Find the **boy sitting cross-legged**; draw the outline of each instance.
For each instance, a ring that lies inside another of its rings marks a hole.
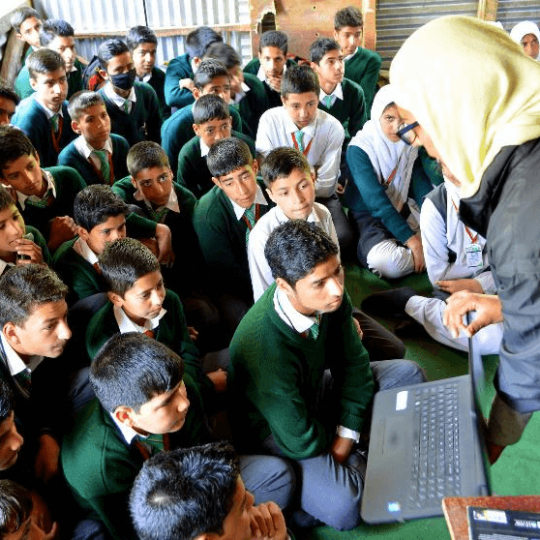
[[[196,135],[187,143],[183,146],[178,157],[178,163],[177,182],[186,186],[198,199],[213,187],[212,175],[208,169],[206,160],[210,147],[217,141],[232,135],[243,140],[249,145],[253,156],[255,156],[255,146],[253,140],[239,132],[231,131],[231,119],[229,107],[219,96],[208,94],[200,97],[193,106],[193,129]]]
[[[129,145],[126,139],[119,135],[111,134],[111,122],[103,99],[99,93],[88,91],[82,91],[75,94],[69,101],[68,110],[71,117],[72,130],[80,136],[61,151],[58,160],[58,164],[75,168],[83,177],[87,185],[96,184],[103,184],[112,185],[114,181],[127,175],[126,161]]]

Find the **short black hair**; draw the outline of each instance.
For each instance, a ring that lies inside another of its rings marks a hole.
[[[99,46],[97,54],[100,64],[102,69],[106,71],[109,61],[113,58],[122,54],[130,51],[126,43],[121,40],[117,38],[113,38],[105,41]]]
[[[344,27],[358,27],[363,28],[363,18],[362,13],[359,8],[353,6],[349,6],[336,12],[334,19],[334,27],[336,31],[340,30]]]
[[[228,70],[241,64],[241,59],[237,51],[229,44],[221,42],[215,42],[209,46],[204,56],[204,59],[211,58],[221,62],[226,68]]]
[[[123,297],[126,292],[131,289],[137,280],[150,273],[160,271],[160,264],[158,260],[152,252],[138,240],[126,237],[106,244],[105,248],[99,257],[99,264],[102,275],[106,282],[108,291],[116,293]]]
[[[51,73],[61,68],[66,69],[65,62],[58,52],[45,48],[41,48],[32,52],[27,58],[25,64],[28,69],[29,75],[31,79],[35,80],[37,75]]]
[[[198,125],[200,125],[212,120],[224,120],[230,118],[229,107],[221,97],[213,94],[209,94],[200,97],[194,104],[192,109],[193,117],[193,122]]]
[[[338,247],[330,237],[330,236],[314,223],[309,223],[303,220],[289,220],[272,231],[266,243],[264,253],[274,279],[281,278],[293,288],[299,280],[310,274],[317,265],[326,261],[333,255],[339,255]]]
[[[101,105],[105,106],[105,103],[101,95],[97,92],[86,90],[81,90],[72,95],[68,104],[68,112],[72,120],[78,121],[81,115],[90,107],[96,105]]]
[[[20,101],[20,98],[14,90],[12,86],[9,85],[4,81],[0,79],[0,97],[13,101],[15,105],[18,105]]]
[[[29,138],[25,135],[23,131],[14,126],[8,125],[0,125],[0,178],[3,178],[3,169],[7,167],[7,165],[23,156],[33,156],[37,158],[38,155],[36,150]]]
[[[330,51],[335,51],[333,50],[341,51],[341,47],[337,41],[331,38],[326,37],[322,37],[317,39],[311,44],[310,49],[310,61],[319,64],[323,57]]]
[[[224,64],[211,58],[208,58],[201,61],[193,80],[195,87],[200,90],[203,90],[206,85],[211,84],[214,78],[219,77],[225,77],[230,78],[229,74]]]
[[[23,7],[16,10],[11,17],[10,22],[13,29],[18,33],[20,33],[20,27],[24,21],[32,17],[34,17],[41,21],[39,13],[34,9],[30,7]]]
[[[134,482],[130,498],[130,509],[134,527],[140,540],[192,540],[204,534],[222,535],[224,531],[224,522],[232,507],[240,472],[238,457],[233,447],[227,442],[220,442],[197,447],[182,448],[169,452],[161,452],[145,462]]]
[[[112,336],[101,348],[96,355],[90,367],[90,381],[97,397],[103,407],[110,412],[114,412],[119,406],[127,406],[137,413],[143,405],[157,396],[172,390],[181,383],[184,373],[184,364],[182,359],[165,345],[156,340],[138,332],[131,332],[122,334],[118,333]]]
[[[197,58],[202,59],[209,45],[213,43],[223,41],[222,36],[211,28],[207,26],[201,26],[188,34],[185,43],[185,48],[190,60]]]
[[[286,99],[289,94],[301,94],[309,92],[314,92],[319,97],[320,87],[317,75],[308,65],[293,65],[286,70],[283,76],[281,88],[281,96]]]
[[[12,480],[2,479],[0,482],[0,537],[4,539],[6,535],[17,532],[25,522],[30,518],[33,508],[33,501],[31,492],[26,488]]]
[[[207,156],[207,166],[212,175],[216,178],[226,175],[242,167],[253,164],[253,157],[249,148],[246,142],[235,137],[223,139],[216,142],[210,149]]]
[[[284,32],[276,30],[271,30],[263,33],[261,36],[259,43],[259,52],[262,52],[263,47],[276,47],[280,49],[285,56],[288,51],[288,37]]]
[[[265,158],[261,167],[261,174],[266,186],[270,187],[277,179],[287,177],[296,169],[303,171],[310,171],[310,165],[303,153],[296,149],[291,147],[279,147],[270,151]]]
[[[159,167],[170,167],[169,159],[164,149],[158,144],[152,141],[141,141],[130,148],[127,157],[127,168],[130,175],[134,178],[138,175],[140,171],[146,168]]]
[[[144,43],[148,43],[157,44],[158,42],[156,34],[149,27],[141,25],[137,25],[129,29],[129,30],[126,36],[126,43],[130,51],[132,52],[139,46]]]
[[[4,422],[10,415],[14,408],[14,397],[13,392],[10,386],[4,379],[0,379],[0,423]]]
[[[42,47],[46,47],[57,37],[74,37],[74,29],[67,21],[58,19],[49,19],[44,21],[43,22],[40,31],[40,43]]]
[[[0,277],[0,329],[9,322],[21,327],[36,309],[43,304],[59,302],[65,299],[69,289],[52,269],[38,264],[27,264],[29,265],[11,267]]]
[[[127,204],[107,185],[92,185],[85,188],[76,195],[74,202],[73,213],[73,217],[76,224],[89,232],[95,227],[104,222],[111,217],[115,217],[119,215],[127,215],[129,211]]]
[[[11,194],[6,187],[0,184],[0,211],[2,211],[11,206],[16,204],[16,203],[11,195]]]

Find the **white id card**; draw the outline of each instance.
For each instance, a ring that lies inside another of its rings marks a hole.
[[[483,267],[482,247],[477,243],[473,243],[465,247],[466,259],[467,267],[479,269]]]

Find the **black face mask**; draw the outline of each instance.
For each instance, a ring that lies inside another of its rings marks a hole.
[[[135,81],[136,75],[136,69],[134,68],[126,73],[118,74],[109,76],[112,84],[116,87],[123,90],[130,90],[133,86]]]

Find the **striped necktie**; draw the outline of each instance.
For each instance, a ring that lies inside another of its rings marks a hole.
[[[294,137],[296,141],[298,148],[299,151],[303,153],[304,151],[303,138],[304,134],[302,130],[299,130],[294,133]]]
[[[325,105],[325,107],[329,109],[332,107],[333,97],[332,95],[326,95],[325,97],[324,95],[323,101]]]
[[[98,158],[100,162],[101,166],[100,170],[102,177],[106,184],[112,184],[111,171],[109,160],[109,154],[107,150],[93,150],[93,152]]]

